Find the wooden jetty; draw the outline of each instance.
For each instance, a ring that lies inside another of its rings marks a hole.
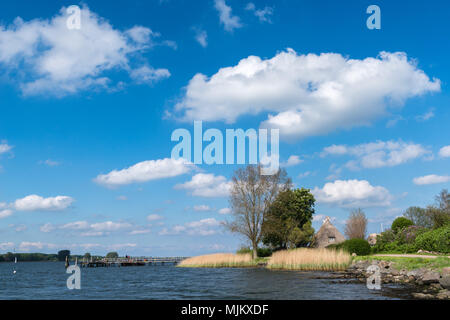
[[[80,267],[92,268],[103,267],[122,267],[139,266],[162,265],[175,265],[187,258],[185,257],[128,257],[126,258],[105,258],[96,260],[84,261],[80,262]]]

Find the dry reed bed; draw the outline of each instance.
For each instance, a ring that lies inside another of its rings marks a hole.
[[[251,254],[242,254],[220,253],[216,253],[218,254],[213,254],[194,257],[186,259],[180,262],[179,267],[216,267],[214,268],[223,267],[250,267],[258,265],[252,258]]]
[[[327,249],[313,249],[302,248],[298,249],[279,251],[274,253],[269,260],[267,267],[273,269],[302,270],[311,270],[326,271],[345,270],[351,262],[352,258],[349,253],[339,250],[339,251]]]

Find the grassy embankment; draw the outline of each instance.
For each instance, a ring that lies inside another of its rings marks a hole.
[[[199,267],[211,268],[211,267],[215,268],[228,267],[226,268],[235,267],[254,267],[258,265],[258,260],[253,260],[251,254],[241,254],[221,253],[213,254],[194,257],[183,260],[178,266],[181,267],[188,267],[201,268]]]
[[[286,250],[275,252],[268,261],[267,267],[271,269],[296,270],[313,270],[328,271],[345,270],[350,265],[352,258],[350,254],[342,250],[314,249],[300,248],[293,250]]]
[[[234,254],[228,253],[207,255],[190,258],[183,261],[179,264],[179,267],[210,268],[226,268],[233,267],[237,268],[248,267],[255,267],[263,263],[268,269],[291,270],[300,270],[335,271],[344,270],[350,265],[352,261],[369,260],[381,260],[394,262],[397,269],[403,269],[410,270],[424,268],[442,271],[442,268],[450,266],[450,258],[439,256],[433,259],[428,258],[408,257],[372,256],[361,256],[353,257],[345,251],[325,249],[314,249],[300,248],[300,249],[277,251],[270,257],[253,260],[250,254]]]
[[[400,270],[403,269],[410,270],[423,268],[435,270],[440,271],[445,267],[450,267],[450,258],[446,257],[439,256],[435,258],[429,258],[407,257],[402,257],[380,256],[359,256],[352,258],[356,261],[366,260],[369,261],[377,260],[390,261],[394,263],[396,268]]]
[[[250,254],[214,254],[195,257],[184,260],[179,265],[179,267],[254,267],[261,263],[267,264],[267,268],[273,269],[296,270],[321,270],[325,271],[338,270],[344,270],[351,262],[351,255],[343,251],[339,251],[323,249],[311,249],[301,248],[303,249],[287,250],[275,252],[271,257],[253,260]]]

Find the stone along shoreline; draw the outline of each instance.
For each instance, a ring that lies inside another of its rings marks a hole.
[[[413,288],[412,298],[423,299],[429,299],[450,300],[450,267],[444,267],[441,271],[425,268],[409,270],[396,268],[395,262],[380,260],[362,260],[355,261],[343,272],[333,274],[330,278],[337,279],[356,279],[361,282],[366,282],[368,277],[374,273],[366,271],[370,265],[378,266],[380,271],[382,284],[388,284],[392,283],[403,284],[410,284]]]

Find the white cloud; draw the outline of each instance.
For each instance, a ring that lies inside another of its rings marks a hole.
[[[86,221],[78,221],[74,222],[71,222],[60,226],[60,229],[80,230],[89,228],[89,223]]]
[[[288,167],[295,166],[303,162],[303,161],[299,156],[295,155],[291,155],[286,162],[283,162],[279,165],[283,167]]]
[[[33,242],[23,241],[25,242],[21,242],[19,246],[19,250],[28,252],[29,251],[36,250],[40,250],[44,248],[47,244],[40,242]]]
[[[13,213],[13,211],[9,209],[2,209],[4,210],[0,210],[0,219],[1,219],[11,216]]]
[[[14,228],[15,226],[15,231],[18,232],[26,231],[27,230],[27,226],[23,224],[19,225],[13,225]]]
[[[133,243],[125,243],[121,244],[113,244],[106,247],[108,250],[117,251],[125,249],[131,249],[137,247],[137,244]]]
[[[416,120],[420,122],[426,121],[434,117],[435,116],[434,111],[432,108],[431,110],[430,110],[424,114],[422,115],[416,116]]]
[[[414,184],[419,185],[425,185],[442,183],[449,182],[450,180],[450,176],[441,176],[433,174],[429,175],[414,178],[413,180]]]
[[[57,211],[67,209],[74,201],[74,199],[68,196],[59,196],[46,198],[36,195],[30,195],[20,199],[16,200],[13,205],[13,208],[18,211]]]
[[[101,231],[101,232],[105,231],[109,232],[114,231],[125,229],[132,227],[133,226],[129,223],[125,222],[119,222],[105,221],[107,222],[94,223],[90,225],[90,228],[96,231]]]
[[[254,15],[258,18],[260,22],[265,22],[272,23],[271,19],[270,18],[273,14],[273,8],[267,6],[263,8],[265,9],[256,9],[256,6],[253,4],[255,3],[249,2],[245,8],[247,10],[253,12]]]
[[[50,167],[60,166],[58,165],[62,164],[60,162],[49,159],[48,159],[44,161],[40,161],[41,164],[44,164]]]
[[[232,8],[226,4],[225,0],[215,0],[215,9],[218,11],[219,15],[220,22],[224,25],[225,30],[230,32],[234,30],[235,29],[242,27],[239,17],[235,16],[232,15]]]
[[[232,210],[229,208],[223,208],[218,211],[220,215],[221,214],[223,215],[230,214],[231,214]]]
[[[148,221],[154,221],[161,220],[165,217],[163,217],[157,214],[150,214],[152,215],[148,215],[147,218]]]
[[[14,243],[12,242],[2,242],[4,243],[0,243],[0,250],[4,251],[9,250],[14,248]]]
[[[339,54],[330,53],[299,55],[292,49],[278,53],[274,58],[264,60],[256,56],[250,56],[242,60],[235,66],[223,68],[211,77],[198,73],[188,82],[183,99],[174,107],[181,119],[188,121],[197,120],[234,122],[243,115],[268,114],[268,118],[261,126],[279,128],[282,135],[288,138],[298,138],[329,133],[335,130],[367,125],[372,121],[388,114],[388,108],[401,106],[409,98],[440,90],[440,81],[436,79],[431,81],[427,75],[415,65],[413,61],[408,60],[406,54],[382,52],[377,58],[349,59]]]
[[[130,235],[134,235],[147,234],[151,232],[151,230],[149,229],[143,229],[141,230],[134,230],[129,233]]]
[[[207,218],[197,221],[189,222],[182,225],[178,225],[174,226],[171,230],[164,228],[160,233],[160,235],[182,234],[195,235],[200,235],[204,236],[216,234],[218,232],[217,227],[221,225],[221,222],[213,218]]]
[[[126,222],[117,222],[109,221],[93,223],[89,223],[86,221],[75,221],[59,226],[58,229],[67,230],[77,231],[81,231],[80,236],[87,237],[102,236],[110,234],[112,232],[117,232],[131,229],[134,226],[130,223]],[[51,227],[50,230],[51,231],[57,228]]]
[[[196,34],[195,33],[195,38],[198,43],[204,48],[206,48],[208,44],[207,39],[207,33],[205,30],[197,29],[198,28],[194,29]]]
[[[12,148],[12,146],[8,145],[8,143],[4,141],[3,140],[0,144],[0,155],[4,153],[5,153],[9,152]]]
[[[66,8],[62,8],[59,14],[49,20],[37,19],[26,21],[18,17],[13,24],[8,26],[0,25],[0,65],[8,72],[16,73],[20,71],[18,77],[20,86],[24,94],[32,95],[39,94],[50,94],[58,96],[75,93],[79,91],[94,88],[106,88],[113,81],[105,75],[112,71],[126,71],[131,73],[133,79],[135,71],[132,65],[131,57],[142,53],[154,45],[152,39],[160,35],[144,27],[136,26],[124,31],[117,30],[106,20],[97,15],[85,6],[81,10],[81,28],[72,30],[67,29],[67,17]],[[165,73],[161,78],[157,71],[155,75],[149,77],[153,80],[168,77]]]
[[[324,203],[332,205],[335,205],[346,208],[354,208],[359,207],[363,208],[367,207],[386,206],[390,205],[392,197],[386,188],[379,186],[372,186],[367,180],[335,180],[337,181],[327,183],[320,190],[317,186],[312,192],[319,203]]]
[[[194,211],[199,212],[205,212],[210,211],[213,209],[207,205],[196,205],[193,207]]]
[[[176,160],[169,158],[164,159],[143,161],[125,169],[119,170],[114,170],[107,174],[103,174],[96,177],[94,181],[107,187],[115,187],[135,183],[140,183],[158,179],[173,177],[187,173],[193,168],[192,164],[183,159],[178,159]]]
[[[421,157],[430,153],[428,150],[419,144],[407,143],[400,140],[398,141],[378,141],[371,143],[367,143],[354,146],[340,145],[333,145],[325,148],[321,154],[321,156],[334,155],[348,155],[356,157],[357,160],[349,162],[346,166],[351,169],[356,169],[360,166],[364,168],[369,168],[390,167],[402,164],[408,161]]]
[[[442,157],[450,157],[450,145],[446,146],[445,146],[440,149],[439,154]]]
[[[193,176],[191,180],[183,184],[179,184],[175,186],[175,189],[183,189],[188,190],[191,194],[195,196],[206,197],[224,197],[228,196],[232,185],[224,176],[216,176],[213,174],[208,174],[200,173]]]
[[[130,72],[130,77],[136,81],[138,83],[143,83],[152,84],[155,82],[165,78],[169,78],[171,75],[169,71],[170,70],[159,68],[161,69],[154,69],[153,67],[149,66],[142,66],[142,67],[135,69]]]
[[[54,230],[55,228],[51,223],[47,223],[45,224],[40,227],[40,231],[46,233],[48,233]]]

